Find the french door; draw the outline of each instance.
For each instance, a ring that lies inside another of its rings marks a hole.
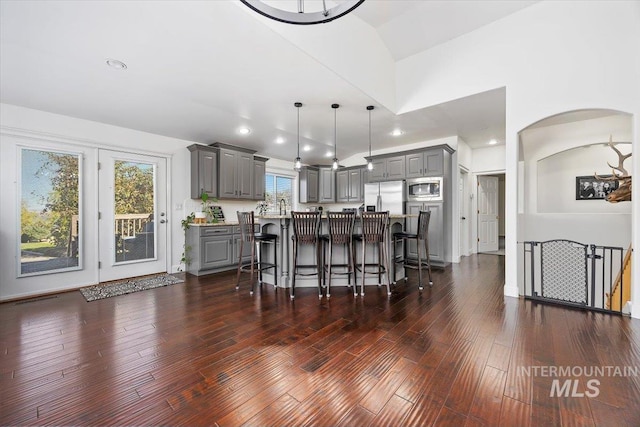
[[[101,282],[167,271],[167,197],[166,158],[106,150],[99,150],[98,190],[99,198],[99,281]]]

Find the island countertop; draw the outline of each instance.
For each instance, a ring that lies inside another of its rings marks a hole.
[[[237,226],[240,224],[236,221],[220,221],[216,223],[190,223],[190,226],[205,227],[230,226]],[[291,213],[282,215],[278,214],[274,214],[256,215],[255,218],[257,220],[272,220],[291,219]],[[396,219],[413,218],[419,216],[416,214],[390,214],[389,217],[391,219]],[[320,219],[326,219],[326,216],[324,216]],[[356,215],[356,219],[358,218]]]

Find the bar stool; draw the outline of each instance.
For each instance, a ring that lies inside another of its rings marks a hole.
[[[247,272],[248,267],[250,266],[251,279],[252,283],[250,294],[253,295],[255,282],[253,281],[254,273],[257,270],[259,274],[259,282],[262,286],[262,271],[268,269],[273,269],[274,277],[274,289],[277,289],[277,235],[265,233],[255,232],[254,212],[243,212],[237,211],[238,220],[241,232],[240,247],[239,249],[236,290],[239,290],[241,272]],[[273,263],[267,263],[262,261],[262,243],[273,244]],[[251,244],[251,253],[250,264],[242,264],[244,244]],[[256,261],[256,249],[258,257]]]
[[[321,244],[319,235],[321,212],[291,212],[293,232],[292,240],[293,244],[293,263],[292,276],[291,299],[295,298],[295,291],[296,275],[305,276],[310,276],[317,275],[318,279],[318,284],[319,298],[322,298],[322,259]],[[298,264],[299,245],[313,245],[315,252],[316,264],[311,265],[307,264]],[[297,269],[314,269],[317,271],[310,273],[299,273]]]
[[[396,280],[396,270],[397,264],[401,264],[406,268],[417,269],[419,272],[419,290],[423,291],[422,272],[422,266],[428,267],[429,282],[429,286],[433,286],[431,271],[431,265],[429,255],[428,233],[431,211],[420,211],[418,218],[418,228],[416,233],[398,232],[393,234],[394,284]],[[415,240],[417,247],[417,260],[413,260],[405,257],[400,258],[396,254],[396,242],[401,240],[405,241],[410,240]],[[424,245],[425,256],[423,261],[421,249]]]
[[[356,271],[362,271],[361,296],[364,296],[364,286],[366,274],[378,274],[379,286],[381,285],[383,273],[387,276],[387,294],[391,295],[388,257],[387,238],[387,230],[389,222],[389,211],[384,212],[362,212],[361,217],[361,234],[354,234],[354,241],[362,243],[362,258],[360,267],[356,264]],[[378,252],[378,259],[377,263],[366,263],[366,248],[368,244],[376,245]],[[376,267],[376,269],[367,271],[365,267]],[[357,295],[357,286],[354,286],[354,295]]]
[[[332,275],[336,274],[343,275],[347,275],[349,287],[351,287],[351,275],[355,273],[355,263],[353,247],[353,231],[355,219],[355,212],[327,212],[328,228],[329,234],[321,236],[324,243],[323,254],[325,258],[323,273],[328,274],[328,281],[326,287],[326,295],[328,300],[330,297],[330,290]],[[333,256],[333,249],[335,245],[340,245],[344,246],[347,256],[347,264],[342,264],[334,263]],[[332,271],[333,266],[346,269],[345,271],[337,272]],[[324,251],[328,246],[328,256]]]

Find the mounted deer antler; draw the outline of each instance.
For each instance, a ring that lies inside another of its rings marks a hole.
[[[601,177],[594,173],[594,175],[597,179],[605,181],[618,181],[619,183],[618,188],[610,193],[605,198],[607,202],[616,203],[620,201],[631,201],[631,186],[632,178],[623,166],[625,160],[633,154],[631,153],[624,155],[616,148],[612,140],[612,135],[610,138],[608,145],[618,154],[618,167],[613,166],[607,162],[607,163],[612,169],[613,176],[609,177]],[[621,173],[616,175],[616,170]]]

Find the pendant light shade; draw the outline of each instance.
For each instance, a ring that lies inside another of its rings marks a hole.
[[[367,169],[370,171],[373,170],[373,163],[371,157],[371,112],[374,108],[375,107],[370,105],[365,108],[368,110],[369,116],[369,157],[367,165]]]
[[[302,165],[301,166],[300,149],[300,108],[304,105],[300,102],[295,102],[294,105],[297,109],[297,156],[294,161],[294,170],[298,171],[298,173],[301,169]]]
[[[332,167],[335,170],[337,170],[339,165],[338,166],[337,149],[337,109],[339,108],[339,104],[332,104],[331,106],[334,110],[334,155]]]

